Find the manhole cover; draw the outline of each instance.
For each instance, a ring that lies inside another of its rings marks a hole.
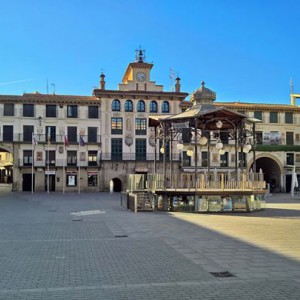
[[[234,275],[227,271],[223,272],[209,272],[214,276],[220,278],[232,277],[236,277]]]
[[[129,237],[127,235],[115,235],[116,238],[122,238]]]

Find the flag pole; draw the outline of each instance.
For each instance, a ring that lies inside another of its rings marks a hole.
[[[47,168],[47,193],[49,193],[49,185],[50,181],[49,174],[50,156],[49,157],[50,151],[49,147],[50,145],[50,127],[48,127],[48,142],[47,140],[48,148],[47,146],[48,150],[47,152],[48,152]]]
[[[65,135],[64,137],[64,144],[63,159],[63,195],[65,192],[65,180],[66,182],[65,175],[65,166],[66,160],[65,158],[66,154],[66,150]]]
[[[32,169],[31,184],[31,191],[33,194],[34,185],[33,180],[34,164],[34,134],[32,131]]]
[[[66,156],[67,148],[69,145],[68,139],[66,134],[64,134],[64,145],[63,162],[63,193],[65,193],[66,185],[66,167],[67,161]]]
[[[79,151],[79,155],[78,166],[79,167],[78,170],[78,192],[80,195],[80,137],[82,136],[79,136],[79,144],[78,142],[79,148],[78,147]]]

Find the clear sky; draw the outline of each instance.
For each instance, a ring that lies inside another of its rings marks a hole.
[[[289,104],[290,77],[294,84],[294,91],[300,93],[300,0],[197,0],[176,1],[162,0],[84,0],[2,0],[0,7],[0,94],[12,94],[19,95],[35,91],[46,94],[48,78],[49,93],[53,91],[54,85],[57,94],[79,95],[91,95],[93,88],[99,86],[99,76],[102,71],[106,74],[106,89],[117,89],[129,62],[134,60],[136,50],[140,46],[146,50],[146,61],[155,63],[151,73],[151,79],[164,86],[164,91],[169,91],[171,86],[169,76],[171,67],[181,79],[182,91],[190,93],[198,88],[202,80],[206,82],[206,86],[217,92],[217,101],[240,101],[245,102]]]

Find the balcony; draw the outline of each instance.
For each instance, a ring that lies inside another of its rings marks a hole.
[[[136,153],[108,153],[102,152],[102,160],[105,161],[112,161],[110,160],[116,161],[114,160],[123,161],[154,161],[155,156],[154,153],[145,153],[145,155],[141,155]],[[172,158],[173,161],[178,161],[180,160],[180,156],[179,154],[173,153]],[[162,162],[163,159],[157,153],[156,161],[158,161]],[[170,161],[170,157],[165,158],[168,162]]]
[[[31,144],[32,142],[32,136],[26,135],[22,134],[24,133],[20,133],[18,134],[14,134],[10,136],[5,136],[2,134],[0,134],[0,142],[5,142],[10,143],[15,142],[27,144]],[[100,144],[101,142],[101,135],[94,136],[90,137],[87,135],[81,135],[86,144]],[[58,134],[56,135],[51,135],[50,139],[50,143],[53,144],[60,144],[64,143],[64,136],[66,135]],[[44,144],[48,142],[47,138],[47,134],[39,134],[35,133],[34,135],[35,139],[38,144]],[[69,144],[79,144],[79,135],[78,135],[73,139],[69,140]]]

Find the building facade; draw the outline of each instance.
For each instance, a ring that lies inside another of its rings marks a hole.
[[[195,166],[195,159],[188,153],[188,149],[177,149],[178,140],[174,139],[173,143],[165,143],[153,128],[149,126],[149,118],[159,118],[178,114],[190,108],[196,95],[205,95],[216,96],[214,92],[206,88],[204,83],[190,96],[191,101],[186,100],[188,93],[182,92],[180,78],[176,77],[173,91],[164,91],[163,85],[158,85],[151,77],[152,64],[145,61],[144,51],[139,50],[134,62],[129,63],[121,82],[116,90],[106,90],[105,74],[100,75],[99,88],[94,89],[92,96],[54,95],[35,93],[16,96],[0,94],[0,150],[2,161],[0,183],[11,183],[14,191],[78,192],[85,191],[120,191],[126,189],[126,175],[160,173],[166,168],[174,173],[191,172]],[[300,174],[300,110],[294,98],[290,105],[256,104],[237,102],[229,103],[214,101],[214,105],[227,108],[261,121],[256,124],[256,135],[247,141],[257,150],[254,158],[253,151],[246,153],[240,153],[240,157],[234,157],[233,146],[226,139],[222,141],[225,147],[223,155],[212,149],[210,154],[206,149],[199,148],[196,166],[200,169],[206,167],[208,154],[211,158],[211,167],[221,172],[228,168],[234,170],[235,161],[239,161],[240,166],[250,172],[253,168],[255,160],[256,173],[261,169],[272,192],[290,192],[293,169]],[[167,151],[167,160],[163,162],[164,151]]]

